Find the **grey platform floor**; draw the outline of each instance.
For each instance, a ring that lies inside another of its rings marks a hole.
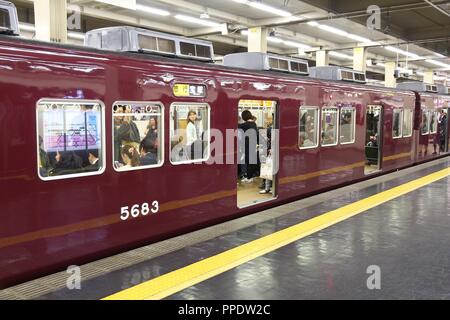
[[[381,205],[228,271],[175,294],[166,299],[382,299],[450,299],[450,289],[450,179],[446,178]],[[68,290],[65,286],[66,273],[61,273],[1,291],[0,298],[41,299],[98,299],[216,254],[375,194],[450,166],[450,159],[443,159],[390,174],[281,206],[165,241],[82,266],[82,274],[93,274],[83,278],[82,290]],[[381,288],[369,290],[367,284],[369,266],[379,267]],[[104,272],[95,273],[98,268]]]

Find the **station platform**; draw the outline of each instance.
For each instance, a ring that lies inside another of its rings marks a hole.
[[[81,266],[82,288],[69,290],[66,285],[68,273],[61,272],[0,291],[0,299],[219,299],[223,300],[270,299],[450,299],[450,252],[447,247],[450,241],[450,159],[443,158],[294,202],[190,233]]]

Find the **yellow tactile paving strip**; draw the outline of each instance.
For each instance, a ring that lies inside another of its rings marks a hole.
[[[358,214],[446,177],[450,175],[450,167],[412,181],[329,212],[323,214],[319,216],[261,238],[179,269],[104,298],[105,300],[124,299],[138,300],[145,299],[161,299],[229,270],[246,262],[270,252]]]

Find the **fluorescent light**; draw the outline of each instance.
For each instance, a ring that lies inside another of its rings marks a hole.
[[[85,35],[84,33],[74,32],[68,32],[67,36],[70,38],[74,39],[83,40],[85,39]]]
[[[348,34],[348,33],[344,31],[327,25],[323,25],[319,24],[318,27],[319,28],[328,32],[332,33],[346,37]]]
[[[35,26],[33,25],[20,23],[19,25],[19,29],[20,31],[24,30],[22,31],[27,31],[34,32],[35,30]]]
[[[278,9],[262,3],[260,2],[248,2],[247,4],[250,6],[260,10],[272,13],[280,16],[287,17],[289,17],[293,15],[289,12],[279,9]]]
[[[355,40],[359,42],[365,43],[372,42],[372,40],[357,35],[351,34],[349,33],[348,35],[347,33],[347,37],[351,39]]]
[[[136,4],[136,11],[142,11],[151,14],[159,15],[164,16],[168,16],[171,14],[168,11],[151,7],[139,4]]]
[[[322,24],[320,24],[315,21],[308,21],[307,24],[314,27],[317,27],[322,30],[335,34],[360,42],[367,43],[372,42],[372,40],[356,35],[334,27]]]
[[[267,12],[277,15],[285,17],[289,17],[293,15],[290,12],[283,10],[264,4],[260,2],[244,0],[233,0],[233,1],[241,4],[245,4],[254,8]]]
[[[400,49],[396,47],[390,46],[385,46],[384,48],[389,51],[404,55],[413,58],[420,58],[420,56],[416,54]]]
[[[306,49],[310,48],[310,46],[305,44],[292,41],[287,40],[283,40],[283,43],[288,46],[299,48]]]
[[[268,36],[270,37],[267,37],[267,41],[269,42],[278,43],[282,43],[285,41],[283,40],[272,36]]]
[[[69,38],[81,40],[84,40],[85,36],[85,34],[84,33],[68,31],[67,36]],[[22,31],[35,32],[35,26],[30,24],[19,23],[19,30]]]
[[[305,44],[288,40],[284,40],[277,37],[272,36],[268,36],[267,39],[268,42],[277,43],[282,43],[288,46],[298,48],[306,49],[310,48],[310,46]],[[241,34],[245,36],[248,36],[248,30],[241,30]]]
[[[219,27],[220,25],[220,24],[209,20],[201,19],[189,16],[178,14],[174,16],[176,19],[192,23],[205,26],[212,27]]]
[[[450,69],[450,64],[447,64],[439,61],[428,59],[424,61],[426,61],[427,62],[431,64],[432,64],[448,69]]]
[[[352,60],[353,60],[353,57],[352,56],[337,52],[331,51],[330,50],[329,55],[343,59]]]

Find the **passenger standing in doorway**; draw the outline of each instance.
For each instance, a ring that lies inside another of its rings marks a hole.
[[[244,122],[238,126],[238,128],[244,136],[245,142],[245,156],[244,163],[242,166],[242,172],[244,175],[242,182],[247,183],[253,182],[253,179],[257,173],[259,168],[259,161],[257,152],[258,138],[258,130],[252,114],[249,110],[244,110],[241,115]]]
[[[438,140],[440,151],[443,152],[445,151],[445,146],[447,134],[447,115],[443,109],[442,108],[438,121],[438,130],[439,140]]]
[[[266,148],[267,150],[266,155],[266,159],[270,157],[271,157],[271,152],[272,132],[272,123],[269,123],[267,128],[266,137]],[[261,186],[260,184],[260,189],[264,189],[259,192],[261,194],[266,194],[271,193],[272,184],[272,180],[268,179],[262,179]]]

